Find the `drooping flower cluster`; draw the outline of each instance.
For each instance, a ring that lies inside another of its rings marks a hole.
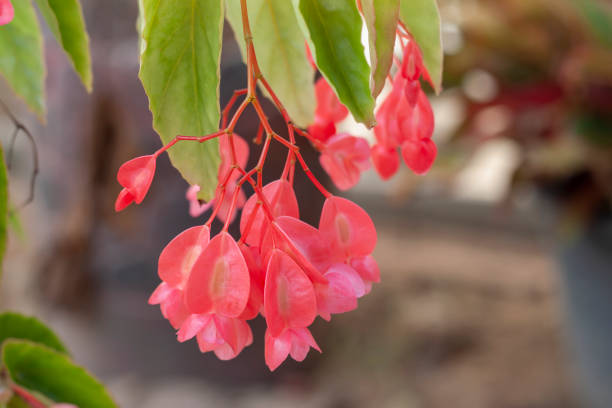
[[[415,174],[424,174],[429,170],[436,156],[437,149],[431,138],[434,127],[434,115],[426,95],[422,89],[419,79],[423,77],[428,80],[429,76],[424,66],[421,52],[413,38],[399,30],[400,37],[405,43],[402,60],[398,64],[398,71],[392,81],[392,90],[383,102],[376,115],[378,124],[374,129],[376,142],[371,148],[365,139],[344,133],[337,133],[336,124],[346,118],[348,111],[340,102],[333,90],[323,77],[318,80],[315,87],[317,103],[314,122],[308,129],[312,144],[321,152],[320,163],[339,190],[348,190],[359,182],[361,173],[370,168],[370,156],[377,172],[385,180],[393,176],[399,168],[400,160],[397,153],[398,147],[406,164]]]
[[[211,351],[222,360],[232,359],[254,341],[248,321],[260,315],[266,319],[265,362],[273,371],[289,356],[301,362],[311,348],[321,351],[309,329],[317,316],[329,321],[332,315],[355,310],[359,299],[371,291],[372,285],[381,279],[378,266],[372,255],[377,240],[375,227],[367,213],[352,201],[330,194],[311,172],[295,143],[295,134],[305,137],[320,151],[320,163],[340,189],[348,189],[358,182],[361,172],[370,167],[370,154],[378,171],[387,178],[398,168],[381,170],[379,150],[398,161],[396,149],[401,147],[405,162],[417,173],[425,172],[436,154],[429,144],[434,116],[417,79],[425,73],[418,48],[412,40],[407,44],[400,71],[393,82],[393,90],[378,112],[377,144],[371,149],[366,140],[337,131],[336,125],[349,114],[324,78],[316,82],[317,107],[314,122],[307,132],[296,127],[260,71],[250,36],[245,35],[248,55],[248,89],[236,91],[223,112],[219,131],[205,136],[178,136],[153,154],[132,159],[120,167],[117,178],[122,187],[115,205],[117,211],[142,202],[154,178],[157,157],[177,143],[185,141],[200,142],[217,139],[221,159],[214,198],[205,204],[198,200],[199,185],[191,186],[187,192],[190,214],[195,217],[212,210],[206,223],[185,230],[168,243],[159,257],[158,272],[161,282],[149,299],[149,303],[159,305],[163,315],[177,332],[178,341],[183,342],[195,338],[202,353]],[[318,228],[300,220],[300,210],[293,186],[295,167],[299,166],[326,199],[321,212]],[[262,146],[256,167],[246,170],[250,148],[248,143],[234,132],[235,125],[248,105],[252,105],[260,120],[260,129],[254,143]],[[285,166],[279,178],[264,186],[262,182],[263,167],[272,140],[288,148]],[[264,87],[283,116],[288,132],[287,139],[273,131],[255,92],[257,82]],[[236,241],[227,231],[241,207],[240,238]],[[222,230],[215,235],[210,232],[214,218],[223,222]],[[247,200],[242,186],[248,182],[255,192]],[[228,115],[240,96],[245,96],[230,121]],[[250,29],[246,20],[245,33]]]
[[[396,173],[399,167],[399,159],[396,149],[401,148],[401,154],[407,166],[417,174],[423,174],[429,170],[437,154],[437,148],[431,138],[434,128],[434,115],[430,104],[420,84],[419,77],[424,76],[427,80],[429,76],[424,66],[421,51],[411,37],[405,47],[401,65],[393,80],[393,89],[379,109],[376,116],[378,124],[374,130],[377,143],[372,148],[371,152],[374,165],[381,178],[388,179]]]
[[[14,16],[14,9],[11,0],[0,0],[0,26],[5,25],[9,23],[13,20]]]
[[[159,304],[163,315],[177,331],[178,340],[182,342],[195,337],[202,352],[213,351],[221,360],[232,359],[254,340],[248,322],[260,314],[264,316],[268,327],[265,337],[265,360],[272,371],[289,356],[301,362],[311,347],[320,351],[308,328],[318,315],[329,321],[332,315],[356,309],[358,299],[370,291],[372,283],[379,281],[379,269],[371,255],[376,243],[376,231],[370,218],[363,209],[346,199],[328,195],[322,210],[319,228],[315,228],[299,220],[299,207],[292,185],[282,178],[264,186],[260,195],[254,194],[245,202],[240,221],[241,238],[237,243],[225,230],[211,238],[209,225],[191,227],[174,238],[160,254],[157,271],[162,282],[150,297],[150,304]],[[155,156],[145,156],[126,163],[119,172],[124,189],[119,195],[117,209],[124,208],[125,197],[134,202],[140,202],[152,181]],[[222,216],[226,221],[234,215],[226,213]],[[215,205],[223,207],[223,199]]]

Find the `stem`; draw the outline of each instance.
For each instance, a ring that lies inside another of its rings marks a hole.
[[[243,89],[239,90],[235,90],[232,96],[225,107],[222,114],[222,123],[221,128],[225,128],[227,127],[227,123],[229,112],[237,100],[238,97],[246,94],[249,91],[246,89]]]
[[[17,384],[11,383],[10,386],[14,393],[20,396],[24,400],[25,400],[28,405],[33,408],[47,408],[47,404],[40,401],[26,389],[21,387]]]
[[[245,241],[249,234],[256,215],[258,210],[261,205],[261,202],[257,202],[251,214],[250,215],[244,230],[238,242],[238,244],[239,244]]]
[[[205,136],[200,137],[192,136],[180,136],[182,135],[177,136],[167,144],[162,147],[156,151],[153,155],[156,158],[161,154],[173,146],[180,141],[196,141],[200,143],[213,139],[225,134],[225,130],[221,130]]]
[[[247,88],[235,91],[222,112],[221,123],[221,130],[202,137],[188,136],[177,136],[167,144],[153,154],[156,158],[180,141],[196,141],[201,143],[224,135],[228,137],[230,143],[231,165],[227,175],[221,180],[216,189],[215,204],[211,215],[205,225],[209,226],[218,214],[224,202],[230,182],[235,183],[232,196],[223,230],[227,231],[236,207],[243,184],[247,182],[251,184],[258,199],[255,212],[261,207],[269,220],[274,221],[272,207],[263,193],[263,168],[273,139],[284,145],[288,148],[287,158],[281,177],[293,184],[296,158],[306,174],[311,181],[326,198],[331,195],[321,184],[311,172],[300,153],[295,140],[295,132],[305,137],[318,148],[321,149],[321,143],[305,132],[294,126],[286,110],[272,88],[262,74],[257,61],[249,21],[247,7],[247,0],[240,0],[243,26],[243,32],[247,50]],[[264,131],[266,137],[256,166],[247,172],[238,163],[234,139],[234,130],[241,116],[249,105],[253,106],[258,116],[260,122],[255,140],[255,144],[261,144]],[[289,140],[280,136],[273,130],[257,96],[256,87],[259,81],[266,90],[283,117],[287,127]],[[239,97],[246,95],[230,119],[230,112],[236,103]],[[242,176],[238,181],[233,181],[234,171],[238,171]],[[250,229],[251,218],[247,225],[245,237]],[[256,180],[252,177],[257,174]]]
[[[33,201],[36,179],[39,172],[39,161],[37,145],[33,136],[24,124],[16,118],[16,116],[12,113],[4,102],[0,99],[0,105],[3,109],[16,128],[13,134],[9,150],[10,153],[9,158],[9,164],[11,164],[13,147],[14,140],[20,131],[26,136],[31,145],[33,161],[33,168],[30,179],[29,193],[24,202],[15,207],[17,211],[23,208]]]

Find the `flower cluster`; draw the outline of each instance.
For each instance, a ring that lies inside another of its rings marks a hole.
[[[401,150],[401,154],[407,166],[417,174],[423,174],[429,170],[437,154],[437,148],[431,138],[434,128],[434,117],[432,109],[426,95],[421,88],[419,77],[430,78],[425,69],[421,52],[414,40],[410,37],[405,45],[403,57],[400,67],[393,80],[393,86],[392,90],[379,109],[376,116],[378,124],[374,130],[377,143],[371,149],[372,160],[377,171],[382,179],[388,179],[396,173],[399,167],[398,146]]]
[[[321,165],[340,189],[348,189],[358,182],[361,172],[370,167],[370,154],[377,169],[386,178],[397,170],[397,165],[380,162],[380,151],[398,162],[396,150],[400,146],[407,165],[418,173],[427,171],[435,155],[435,146],[430,140],[434,117],[418,80],[421,75],[426,75],[418,48],[412,40],[406,46],[400,70],[393,82],[393,90],[378,112],[377,144],[371,149],[365,139],[337,132],[336,125],[349,114],[324,78],[316,82],[317,106],[314,123],[305,131],[295,126],[259,69],[249,31],[248,19],[244,22],[247,45],[248,88],[236,91],[223,111],[220,130],[205,136],[178,136],[153,154],[132,159],[121,166],[117,178],[122,187],[115,205],[117,211],[142,202],[154,178],[157,157],[177,143],[187,141],[202,143],[214,139],[218,140],[220,159],[214,198],[206,204],[197,199],[199,185],[191,186],[187,192],[190,214],[196,217],[211,209],[211,214],[205,223],[185,230],[168,243],[158,258],[158,275],[162,281],[148,301],[159,306],[163,315],[177,332],[178,341],[182,342],[195,338],[202,353],[211,351],[222,360],[232,359],[253,342],[253,335],[248,322],[260,315],[266,319],[265,362],[273,371],[289,356],[301,362],[310,349],[320,350],[309,329],[317,316],[329,321],[332,315],[355,310],[359,298],[370,292],[373,284],[380,280],[380,272],[372,255],[377,239],[375,227],[367,213],[355,203],[329,193],[311,172],[295,143],[296,134],[307,138],[320,153]],[[300,210],[293,186],[294,172],[298,165],[325,198],[317,228],[300,220]],[[255,144],[261,147],[256,167],[245,169],[252,146],[233,131],[236,123],[248,105],[252,105],[258,116],[260,125]],[[281,175],[275,181],[263,186],[263,168],[272,140],[288,148],[287,158]],[[282,115],[288,130],[287,139],[273,131],[259,101],[255,88],[258,82],[265,89]],[[240,239],[234,239],[227,231],[240,210]],[[217,234],[210,233],[213,219],[219,219],[224,225]],[[255,192],[247,200],[242,186],[247,182]],[[243,98],[230,121],[229,114],[237,100]]]
[[[13,20],[14,16],[14,9],[11,0],[0,0],[0,26],[5,25],[9,23]]]
[[[318,80],[315,87],[317,103],[314,122],[308,129],[312,144],[320,151],[320,163],[339,190],[347,190],[358,183],[361,173],[371,167],[370,156],[377,172],[385,180],[393,176],[399,168],[400,161],[397,153],[398,147],[406,164],[415,174],[424,174],[429,170],[436,156],[437,148],[431,138],[434,127],[434,115],[426,95],[420,86],[420,76],[429,80],[429,76],[424,66],[421,52],[414,40],[402,31],[398,30],[399,37],[405,43],[402,60],[397,62],[398,70],[392,82],[392,90],[381,105],[376,116],[378,124],[373,130],[377,141],[371,148],[365,139],[336,131],[336,124],[347,117],[348,111],[340,102],[333,90],[323,77]]]
[[[317,316],[330,321],[331,315],[356,309],[358,299],[370,291],[372,283],[379,281],[379,269],[371,255],[376,243],[376,231],[370,218],[363,209],[346,199],[328,195],[322,210],[318,229],[299,220],[299,207],[291,182],[282,178],[266,185],[245,202],[240,221],[241,238],[236,242],[225,230],[211,238],[209,223],[187,229],[172,240],[161,253],[158,264],[158,274],[162,281],[150,298],[150,304],[159,304],[163,315],[178,332],[178,340],[182,342],[195,337],[202,352],[212,351],[222,360],[233,358],[253,341],[251,330],[247,322],[260,314],[264,316],[268,327],[265,337],[265,360],[272,371],[289,356],[302,362],[311,346],[320,351],[308,328]],[[120,168],[118,178],[123,187],[115,207],[120,210],[132,202],[141,203],[153,179],[156,154],[132,159]],[[226,208],[228,212],[217,212],[217,216],[227,221],[233,218],[236,207],[224,204],[225,198],[217,197],[216,208]],[[222,161],[218,175],[224,175],[231,155],[230,150],[221,147]],[[223,147],[229,137],[225,135],[219,141]],[[243,194],[237,184],[233,196]]]

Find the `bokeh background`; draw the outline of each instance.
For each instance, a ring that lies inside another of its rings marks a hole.
[[[349,195],[370,212],[379,231],[376,253],[383,279],[355,311],[315,323],[313,331],[324,353],[311,352],[302,365],[289,361],[272,374],[263,362],[263,319],[254,321],[255,343],[228,363],[198,352],[195,342],[180,344],[157,308],[145,303],[158,282],[155,260],[166,243],[182,230],[201,221],[189,217],[184,197],[187,186],[165,158],[158,164],[158,175],[144,204],[116,215],[112,208],[119,187],[114,178],[120,163],[159,147],[137,72],[136,2],[83,0],[94,58],[94,93],[87,95],[49,35],[47,39],[49,113],[46,126],[39,125],[1,83],[0,96],[29,126],[37,140],[41,168],[34,202],[19,213],[20,224],[13,230],[0,290],[0,307],[38,315],[57,330],[79,361],[107,383],[121,407],[226,407],[555,408],[612,406],[612,53],[612,5],[606,0],[440,0],[446,61],[443,94],[431,98],[437,121],[435,138],[441,153],[431,173],[421,178],[404,169],[389,182],[381,182],[371,171]],[[245,72],[231,30],[226,26],[223,55],[222,102],[228,101],[233,89],[244,86]],[[26,197],[33,164],[29,143],[19,138],[11,165],[12,196],[15,203]],[[322,201],[303,176],[297,178],[297,190],[305,220],[316,223]],[[246,114],[237,131],[249,140],[256,133],[255,116]],[[6,144],[11,132],[8,118],[0,117],[0,135]],[[312,150],[306,158],[324,179]],[[346,122],[344,128],[367,137],[364,130]],[[281,148],[271,154],[284,160]],[[271,116],[280,130],[282,119]]]

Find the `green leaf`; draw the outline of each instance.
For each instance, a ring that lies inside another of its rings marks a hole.
[[[89,39],[86,30],[81,6],[78,0],[36,0],[40,11],[56,39],[62,46],[69,58],[75,70],[80,77],[87,90],[91,92],[92,84],[91,60],[89,49]]]
[[[385,84],[388,74],[393,62],[393,57],[399,13],[399,8],[400,0],[361,0],[362,10],[368,31],[370,55],[370,63],[372,71],[370,83],[374,98],[381,92]]]
[[[361,42],[362,21],[355,0],[292,0],[301,26],[307,38],[317,65],[323,75],[334,89],[340,100],[351,112],[356,120],[371,128],[376,124],[373,111],[375,103],[369,87],[370,68],[365,57],[364,48]]]
[[[7,225],[9,220],[8,201],[8,182],[7,171],[2,147],[0,145],[0,277],[2,270],[2,264],[6,247],[8,231]],[[0,330],[0,339],[2,336],[2,330]]]
[[[315,106],[314,81],[314,72],[307,58],[305,48],[305,38],[300,28],[291,2],[286,0],[248,0],[248,7],[249,19],[256,56],[261,71],[294,122],[301,127],[305,127],[313,122]],[[243,33],[240,2],[235,0],[226,0],[226,16],[232,27],[242,52],[243,58],[246,62],[246,50]]]
[[[45,68],[42,38],[39,25],[35,11],[30,2],[26,0],[12,1],[15,11],[14,20],[9,24],[0,27],[0,73],[7,81],[12,88],[40,118],[44,118],[45,112],[45,95],[44,88]]]
[[[432,80],[436,93],[440,93],[442,86],[443,52],[441,38],[441,27],[439,10],[435,0],[401,0],[400,11],[400,19],[415,39],[423,54],[424,64]]]
[[[68,354],[67,350],[60,340],[53,331],[36,318],[24,316],[20,314],[10,312],[0,313],[0,345],[8,338],[28,340],[42,344],[59,352]]]
[[[108,408],[117,406],[101,383],[79,366],[73,363],[70,358],[47,347],[24,340],[7,340],[2,347],[2,355],[3,361],[11,380],[30,391],[40,394],[54,402],[70,403],[83,408]]]
[[[202,136],[218,130],[220,116],[219,99],[220,61],[223,21],[223,0],[143,0],[144,17],[141,15],[143,49],[141,56],[140,79],[149,98],[150,109],[153,115],[153,125],[164,143],[169,143],[176,135]],[[168,150],[173,164],[190,184],[198,184],[201,188],[199,197],[208,200],[214,195],[220,159],[217,139],[203,143],[182,142]]]

